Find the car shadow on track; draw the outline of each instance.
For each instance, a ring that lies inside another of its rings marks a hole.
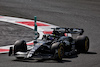
[[[73,58],[77,58],[79,54],[76,53],[76,54],[69,56],[63,58],[62,61],[58,61],[53,59],[31,59],[33,58],[29,59],[20,60],[16,59],[12,61],[18,62],[22,62],[35,63],[61,63],[72,62],[71,59]],[[81,53],[84,54],[98,54],[95,52],[88,52],[86,53]]]
[[[98,54],[95,52],[86,52],[88,53],[84,53],[87,54]]]
[[[28,59],[20,60],[16,59],[12,61],[21,62],[36,63],[60,63],[73,62],[69,59],[73,58],[77,58],[78,57],[76,53],[75,55],[69,56],[63,58],[62,61],[58,61],[53,59]]]
[[[98,54],[95,52],[88,52],[86,53],[78,53],[81,54]]]
[[[70,60],[63,59],[62,61],[58,61],[51,59],[37,59],[39,60],[33,59],[27,59],[23,60],[12,60],[14,61],[18,62],[16,61],[21,62],[34,63],[62,63],[69,62],[73,62]]]

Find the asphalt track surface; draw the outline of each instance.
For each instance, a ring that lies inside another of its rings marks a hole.
[[[100,1],[98,0],[0,0],[0,15],[4,15],[17,17],[21,17],[31,19],[33,19],[35,15],[36,16],[38,17],[38,20],[44,21],[48,23],[49,23],[63,27],[72,27],[83,28],[85,31],[84,35],[87,35],[90,39],[90,46],[89,53],[85,54],[81,54],[77,55],[77,57],[64,58],[62,62],[62,63],[57,62],[53,60],[31,60],[19,61],[14,59],[16,58],[12,57],[8,57],[7,54],[0,54],[0,67],[36,67],[100,67],[100,28]],[[8,45],[14,42],[15,39],[16,40],[25,37],[26,40],[28,41],[32,39],[33,38],[29,38],[34,35],[32,34],[33,30],[27,29],[23,27],[22,29],[21,25],[19,28],[18,25],[14,26],[13,25],[15,24],[9,24],[4,22],[0,22],[0,46],[4,45]],[[17,34],[15,34],[19,32],[19,34],[21,34],[24,32],[23,36],[21,36],[19,35],[17,38]],[[22,30],[21,32],[19,31],[14,31],[14,29]],[[8,34],[5,38],[4,34]],[[26,36],[26,34],[31,34],[28,36]],[[25,32],[27,31],[31,32],[29,33]],[[1,33],[1,32],[5,32],[6,33]],[[4,43],[7,42],[8,44]],[[13,39],[14,37],[14,40],[11,40]],[[12,36],[11,34],[12,32]]]
[[[0,46],[10,45],[14,43],[16,40],[21,40],[19,39],[24,40],[28,42],[32,40],[34,36],[33,37],[34,31],[28,28],[22,26],[9,23],[5,22],[0,22],[0,32],[1,30],[0,35],[0,39],[1,37],[0,42],[1,45]]]

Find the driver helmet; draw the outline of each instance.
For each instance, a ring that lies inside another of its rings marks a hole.
[[[55,35],[53,34],[47,36],[47,40],[54,40]]]

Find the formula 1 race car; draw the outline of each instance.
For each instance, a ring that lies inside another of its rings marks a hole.
[[[37,40],[39,39],[33,41],[34,45],[29,48],[27,46],[25,41],[23,40],[19,40],[14,43],[14,47],[10,47],[9,53],[9,57],[10,56],[14,55],[17,59],[34,58],[50,58],[58,60],[63,60],[61,59],[65,56],[69,56],[75,53],[75,52],[82,53],[86,53],[88,51],[89,47],[89,38],[87,36],[83,36],[84,31],[83,29],[75,28],[52,28],[53,30],[52,34],[44,35],[43,34],[43,38],[41,40]],[[79,34],[75,39],[72,35],[72,34]]]

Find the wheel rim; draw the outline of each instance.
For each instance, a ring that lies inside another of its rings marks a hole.
[[[64,54],[64,50],[62,46],[58,49],[58,56],[61,60]]]
[[[85,50],[88,51],[89,46],[88,45],[89,41],[87,37],[86,39],[85,42]]]

